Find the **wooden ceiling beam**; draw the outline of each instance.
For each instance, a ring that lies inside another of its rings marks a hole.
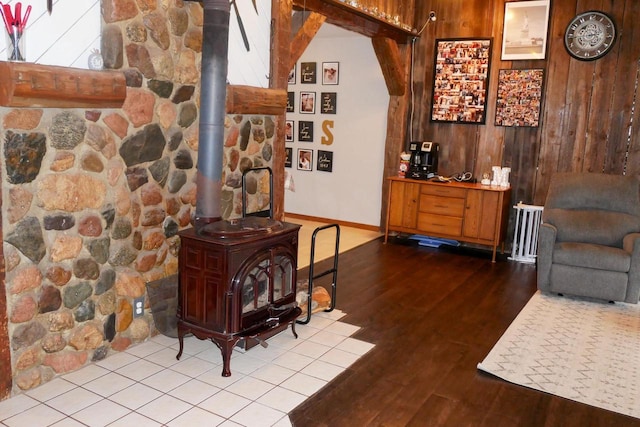
[[[416,35],[412,32],[404,29],[397,25],[374,17],[343,2],[335,2],[324,0],[293,0],[294,9],[299,10],[316,12],[326,17],[327,22],[340,27],[371,38],[379,36],[390,38],[401,44],[408,43],[411,37]]]
[[[316,34],[322,25],[326,20],[325,16],[315,12],[306,13],[304,12],[294,12],[294,20],[297,18],[303,21],[295,35],[292,39],[290,49],[290,65],[289,69],[293,68],[306,49],[309,44]]]
[[[382,71],[389,94],[393,96],[403,96],[407,86],[407,77],[403,71],[406,68],[402,57],[399,52],[399,44],[407,45],[412,33],[404,30],[387,22],[377,19],[342,3],[333,3],[321,0],[292,0],[295,12],[293,20],[294,26],[300,28],[291,42],[290,57],[290,69],[293,68],[321,26],[325,21],[340,27],[368,37],[372,39],[373,47]]]
[[[407,79],[404,62],[401,57],[398,45],[394,40],[383,37],[372,37],[372,44],[388,89],[389,95],[396,96],[401,96],[405,94],[407,83]]]

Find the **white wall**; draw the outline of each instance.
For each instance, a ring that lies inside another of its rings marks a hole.
[[[95,50],[100,50],[101,22],[100,0],[54,0],[52,15],[47,14],[45,0],[22,0],[22,16],[26,11],[27,6],[31,4],[32,8],[25,31],[26,49],[26,61],[34,63],[88,69],[88,57]],[[236,1],[250,44],[250,51],[247,52],[241,37],[235,10],[231,8],[229,43],[229,62],[228,79],[231,84],[237,84],[261,87],[269,87],[268,79],[270,55],[270,40],[271,0],[256,0],[257,14],[251,1]],[[7,60],[6,43],[6,35],[0,38],[0,60]],[[13,13],[17,0],[4,0],[2,4],[9,4]],[[6,33],[2,24],[2,33]]]
[[[271,0],[256,0],[257,14],[252,1],[238,0],[236,2],[251,49],[247,51],[242,38],[235,10],[232,6],[230,13],[229,34],[228,67],[228,79],[229,84],[246,85],[265,88],[269,88],[270,48],[271,14]]]
[[[39,64],[54,65],[88,69],[88,58],[94,49],[100,49],[100,30],[101,26],[100,5],[100,0],[54,0],[53,5],[53,11],[51,15],[46,12],[46,0],[22,0],[23,16],[29,3],[32,7],[25,31],[26,43],[26,61]],[[6,43],[6,36],[0,37],[0,59],[7,60]],[[9,4],[13,14],[17,0],[6,0],[2,4]],[[7,32],[2,24],[3,33]]]
[[[295,112],[287,114],[287,120],[294,120],[296,130],[293,142],[287,142],[285,146],[293,148],[293,166],[287,169],[292,175],[296,192],[285,190],[285,212],[376,226],[380,225],[381,193],[383,176],[387,113],[390,98],[370,39],[332,26],[325,23],[304,53],[296,66],[296,85],[290,85],[288,90],[295,92]],[[339,85],[322,85],[322,62],[339,62]],[[299,113],[299,91],[316,91],[316,112],[312,115]],[[337,114],[320,114],[319,100],[321,92],[337,92]],[[317,62],[317,84],[300,84],[300,62]],[[297,170],[297,152],[298,148],[313,149],[314,155],[312,172]],[[333,173],[317,171],[317,150],[333,151]],[[314,122],[314,143],[298,141],[297,129],[299,120]],[[321,145],[322,123],[326,120],[334,120],[332,132],[334,137],[333,145]]]

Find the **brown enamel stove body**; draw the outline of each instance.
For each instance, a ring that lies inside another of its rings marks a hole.
[[[180,233],[181,245],[179,260],[179,281],[178,334],[180,345],[178,359],[182,355],[184,334],[193,333],[198,339],[211,339],[221,350],[223,361],[223,376],[230,376],[230,357],[234,346],[241,340],[259,341],[291,326],[295,337],[295,321],[301,311],[295,303],[298,241],[299,225],[262,218],[249,217],[234,221],[222,221],[206,225],[198,234],[193,228]]]

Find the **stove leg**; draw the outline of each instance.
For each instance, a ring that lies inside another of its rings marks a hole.
[[[230,340],[221,340],[214,338],[210,339],[218,346],[221,351],[222,356],[223,360],[223,367],[222,376],[225,377],[231,376],[230,365],[230,360],[233,349],[239,340],[239,338],[234,338]]]
[[[177,353],[176,358],[178,360],[179,360],[183,352],[184,344],[184,330],[182,330],[179,326],[178,328],[179,350],[178,355]]]
[[[179,351],[177,355],[176,354],[176,359],[179,360],[183,352],[183,348],[184,344],[183,335],[179,334],[179,338],[178,336],[179,342]]]
[[[296,321],[292,321],[294,322],[291,322],[292,332],[295,338],[297,339],[298,337],[298,335],[296,331],[295,330]]]

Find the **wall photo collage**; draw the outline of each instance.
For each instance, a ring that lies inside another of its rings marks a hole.
[[[287,102],[286,113],[294,113],[286,118],[285,143],[314,143],[314,115],[337,115],[338,92],[334,91],[326,91],[306,90],[304,85],[339,85],[340,62],[321,62],[318,73],[318,62],[301,62],[290,71],[288,79],[289,89],[287,96]],[[333,151],[317,150],[305,147],[297,149],[295,160],[296,170],[307,171],[314,171],[314,154],[316,154],[315,171],[332,172],[333,168]],[[329,145],[333,142],[333,135],[326,135],[333,126],[333,120],[324,120],[318,128],[323,131],[322,144]],[[286,147],[286,154],[285,167],[294,168],[293,147]],[[309,115],[308,119],[302,119],[296,115]],[[300,90],[291,90],[299,87]]]
[[[492,38],[462,38],[458,39],[436,39],[435,50],[433,90],[431,105],[431,121],[467,124],[484,124],[486,120],[487,102],[492,43]],[[550,0],[508,1],[505,6],[501,60],[506,61],[545,59],[550,7]],[[500,69],[499,73],[496,100],[495,126],[524,127],[538,127],[542,102],[544,69],[521,69],[517,67],[512,69]]]

